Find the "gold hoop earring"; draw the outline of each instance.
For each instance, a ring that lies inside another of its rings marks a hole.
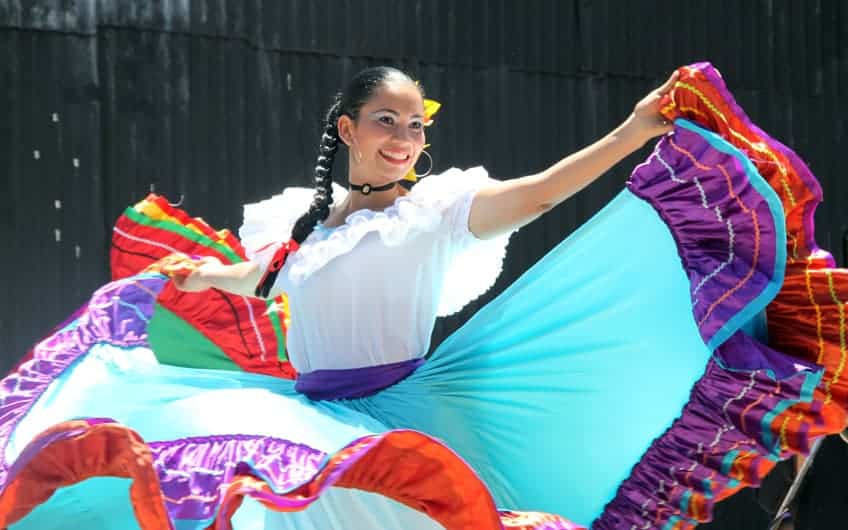
[[[427,176],[432,172],[433,168],[433,159],[431,155],[425,150],[422,150],[421,154],[426,155],[430,162],[428,170],[425,173],[421,174],[415,173],[417,174],[415,174],[417,178],[422,178]]]
[[[356,147],[356,143],[354,139],[353,141],[352,139],[350,148],[352,151],[353,156],[354,160],[357,164],[362,162],[362,153]]]

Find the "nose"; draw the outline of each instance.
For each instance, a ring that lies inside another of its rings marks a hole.
[[[405,126],[399,126],[394,128],[393,137],[395,140],[404,141],[404,142],[409,141],[409,132]]]
[[[409,127],[404,126],[400,127],[396,127],[393,134],[393,138],[400,141],[407,142],[414,144],[418,142],[421,138],[421,134],[409,129]]]

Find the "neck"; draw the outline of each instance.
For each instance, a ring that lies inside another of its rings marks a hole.
[[[358,191],[350,190],[346,200],[348,213],[363,209],[368,209],[376,211],[380,211],[392,205],[401,194],[403,189],[400,185],[396,185],[390,189],[383,191],[373,191],[366,195]],[[373,184],[365,179],[351,179],[350,182],[357,185],[368,184],[375,186],[381,186],[387,183]]]

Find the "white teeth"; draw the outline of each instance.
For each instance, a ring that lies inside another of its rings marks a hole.
[[[388,158],[389,158],[400,161],[406,160],[408,157],[408,155],[398,155],[385,152],[381,152],[382,154]]]

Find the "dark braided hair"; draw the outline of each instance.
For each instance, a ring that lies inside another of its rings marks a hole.
[[[324,119],[324,128],[319,147],[319,156],[314,170],[315,194],[309,209],[297,219],[293,227],[290,240],[279,249],[255,290],[255,295],[263,298],[267,297],[288,255],[296,251],[300,244],[304,242],[318,224],[329,216],[329,207],[333,203],[332,192],[332,166],[339,145],[338,120],[343,114],[355,121],[359,118],[360,109],[374,94],[379,86],[390,79],[404,80],[414,82],[410,76],[402,71],[392,67],[380,66],[365,69],[358,73],[351,81],[344,92],[337,94]],[[423,91],[419,85],[422,96]]]
[[[314,171],[314,180],[316,191],[309,209],[295,223],[292,230],[291,238],[299,244],[303,242],[313,230],[317,223],[326,219],[329,214],[329,206],[333,203],[332,192],[332,165],[338,148],[339,138],[337,123],[341,115],[342,101],[342,95],[338,94],[326,115],[324,122],[324,129],[319,147],[319,154]]]

